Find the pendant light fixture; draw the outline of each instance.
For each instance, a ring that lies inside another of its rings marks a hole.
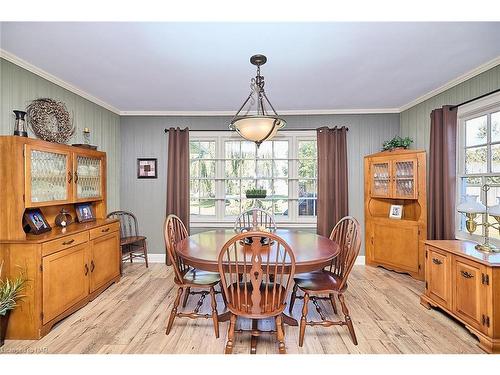
[[[286,121],[279,117],[266,95],[264,88],[264,78],[260,73],[260,66],[265,64],[267,60],[266,56],[258,54],[251,57],[250,62],[257,67],[257,72],[256,77],[251,79],[251,92],[231,121],[229,126],[231,130],[236,130],[243,138],[256,143],[258,148],[263,141],[268,140],[274,137],[278,130],[285,126]],[[251,110],[254,104],[256,106],[255,115]],[[241,116],[242,110],[244,114]]]

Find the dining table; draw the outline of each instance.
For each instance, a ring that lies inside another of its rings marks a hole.
[[[294,269],[296,274],[314,271],[322,269],[330,264],[340,251],[339,245],[329,238],[315,233],[311,231],[295,229],[277,229],[274,234],[284,239],[291,248],[294,254],[296,263]],[[234,236],[239,233],[232,229],[228,229],[224,228],[200,232],[187,237],[180,242],[176,248],[177,255],[181,257],[186,265],[206,271],[215,272],[219,272],[218,263],[218,255],[224,244]],[[284,324],[294,326],[298,326],[298,321],[294,318],[284,313],[282,315]],[[227,311],[219,315],[219,321],[222,322],[229,320],[231,313]],[[251,352],[255,354],[256,346],[256,340],[252,335],[252,343]],[[258,322],[255,321],[251,323],[255,329]]]

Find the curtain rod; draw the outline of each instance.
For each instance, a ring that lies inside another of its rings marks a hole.
[[[460,106],[464,105],[477,100],[493,94],[499,92],[500,92],[500,88],[479,96],[461,103],[453,106],[449,107],[449,110],[452,110],[459,107]]]
[[[214,132],[231,131],[233,130],[225,129],[202,129],[198,130],[194,129],[190,129],[189,131],[200,132]],[[315,131],[319,128],[289,128],[284,130],[279,130],[282,131]],[[344,126],[342,127],[333,127],[338,129],[345,128],[347,132],[350,128]],[[165,128],[163,132],[168,133],[169,129]],[[323,127],[322,127],[318,129],[325,128]]]

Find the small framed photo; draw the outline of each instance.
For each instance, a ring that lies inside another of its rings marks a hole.
[[[157,178],[157,159],[155,158],[138,158],[137,161],[137,178],[142,179],[146,179],[150,178],[155,179]]]
[[[78,222],[83,223],[81,222],[86,222],[95,221],[95,214],[91,203],[83,203],[79,204],[75,204],[75,209]]]
[[[29,227],[29,232],[35,234],[40,234],[51,230],[50,226],[43,215],[40,209],[27,209],[24,214],[24,219]]]
[[[400,219],[402,218],[403,210],[403,206],[401,205],[391,205],[389,216],[390,218],[395,219]]]

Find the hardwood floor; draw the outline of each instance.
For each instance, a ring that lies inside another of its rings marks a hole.
[[[165,336],[165,326],[176,291],[172,279],[171,268],[161,264],[151,264],[148,270],[142,264],[124,265],[124,276],[118,284],[113,285],[95,300],[57,325],[46,337],[37,341],[7,340],[0,353],[209,353],[222,354],[226,340],[228,323],[220,323],[221,335],[219,339],[215,338],[211,320],[176,319],[170,335]],[[437,310],[427,310],[419,304],[419,297],[423,290],[423,283],[406,276],[378,268],[355,266],[352,272],[346,298],[355,327],[359,345],[353,346],[346,327],[307,327],[304,346],[298,347],[298,327],[285,327],[285,340],[288,353],[362,353],[484,353],[477,346],[477,341],[463,326]],[[277,344],[274,335],[261,335],[256,353],[277,353]],[[249,353],[250,337],[248,333],[236,333],[233,353]],[[293,316],[299,319],[303,301],[296,301]],[[249,328],[249,321],[238,321],[238,327]],[[187,308],[192,308],[198,298],[191,296]],[[309,316],[317,320],[316,312],[311,304]],[[321,306],[329,314],[333,314],[330,304]],[[206,302],[202,310],[210,312],[210,304]],[[273,322],[262,322],[262,328],[270,327]],[[220,312],[224,307],[219,295],[218,306]]]

